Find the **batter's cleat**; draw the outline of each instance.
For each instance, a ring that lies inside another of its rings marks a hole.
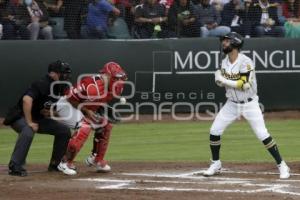
[[[206,170],[203,173],[204,176],[212,176],[216,174],[220,174],[221,173],[221,169],[222,167],[221,162],[220,160],[214,161],[212,159],[210,167]]]
[[[97,161],[96,167],[96,171],[100,173],[107,173],[111,171],[111,167],[107,164],[107,161],[103,160],[98,162]]]
[[[77,174],[76,170],[70,168],[69,165],[71,165],[67,162],[60,162],[60,163],[57,168],[59,168],[57,169],[67,175],[75,175]]]
[[[285,162],[286,161],[282,161],[278,166],[278,167],[280,174],[280,179],[288,179],[290,176],[290,169]]]
[[[85,162],[86,165],[90,167],[92,166],[96,166],[95,157],[92,153],[91,155],[90,155],[86,158],[84,162]]]

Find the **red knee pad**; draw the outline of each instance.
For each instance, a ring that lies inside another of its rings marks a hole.
[[[108,123],[103,129],[102,133],[99,133],[95,136],[94,141],[95,141],[94,144],[95,145],[97,146],[93,148],[96,150],[96,156],[95,161],[97,162],[103,160],[104,160],[105,155],[107,151],[111,134],[112,127],[113,127],[111,123]]]

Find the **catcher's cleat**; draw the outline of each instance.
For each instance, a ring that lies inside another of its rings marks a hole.
[[[290,176],[290,172],[289,174],[290,169],[285,162],[286,161],[282,161],[278,166],[278,167],[280,174],[280,179],[288,179]]]
[[[97,161],[96,167],[96,171],[100,173],[107,173],[111,171],[111,167],[107,164],[107,161],[103,160],[98,162]]]
[[[88,156],[85,160],[86,161],[84,161],[87,166],[91,167],[92,166],[96,166],[95,157],[96,156],[92,154]]]
[[[66,162],[60,162],[60,163],[57,168],[59,168],[57,169],[67,175],[75,175],[77,174],[76,170],[75,170],[69,167],[71,166],[68,165],[72,165],[70,163]]]
[[[77,169],[74,163],[72,162],[68,162],[68,167],[71,169],[76,171]]]
[[[212,176],[216,174],[220,174],[221,173],[221,169],[222,167],[221,162],[220,160],[214,161],[212,159],[210,167],[206,170],[203,173],[204,176]]]

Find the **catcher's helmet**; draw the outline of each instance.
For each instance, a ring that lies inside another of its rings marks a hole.
[[[125,71],[123,69],[118,63],[114,62],[108,62],[108,64],[107,62],[101,70],[100,69],[100,74],[106,74],[113,78],[114,79],[128,80],[127,79],[127,75]]]
[[[230,43],[233,48],[241,49],[243,45],[244,41],[243,42],[243,37],[239,34],[235,32],[231,32],[227,34],[226,35],[221,37],[221,41],[223,41],[225,39],[230,39]]]
[[[100,74],[105,74],[109,76],[110,76],[109,89],[108,87],[110,93],[111,91],[114,97],[120,96],[123,90],[124,84],[124,83],[122,82],[127,80],[127,74],[119,64],[115,62],[109,62],[104,65],[104,66],[100,71],[99,70]]]

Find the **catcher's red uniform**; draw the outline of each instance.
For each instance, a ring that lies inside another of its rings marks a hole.
[[[106,64],[100,72],[100,75],[92,76],[88,76],[81,79],[79,83],[72,87],[67,91],[67,95],[70,101],[74,101],[79,103],[96,103],[89,105],[83,105],[87,108],[96,112],[100,105],[110,101],[114,98],[122,94],[123,88],[123,81],[127,79],[126,73],[124,71],[117,63],[111,62]],[[89,120],[85,119],[80,127],[74,135],[70,140],[68,146],[67,152],[65,157],[65,161],[72,162],[76,155],[79,151],[85,142],[89,135],[92,130]],[[96,155],[95,160],[96,163],[103,162],[104,157],[107,150],[112,127],[111,123],[107,122],[104,127],[102,127],[96,131],[94,138],[93,148],[92,153]]]
[[[123,85],[121,83],[115,88],[118,88],[118,93],[117,91],[113,92],[109,82],[104,79],[101,75],[97,75],[99,76],[92,76],[84,77],[77,85],[73,87],[68,90],[67,95],[69,96],[70,100],[75,101],[79,103],[90,102],[95,102],[106,103],[112,100],[114,95],[115,94],[120,95],[123,89]],[[93,110],[98,108],[94,107]]]

